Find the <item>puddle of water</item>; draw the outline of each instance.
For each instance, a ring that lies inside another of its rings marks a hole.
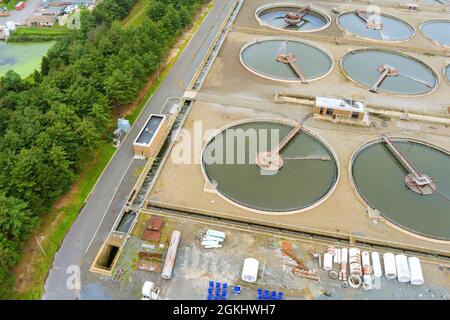
[[[393,140],[395,144],[409,161],[421,172],[430,176],[434,177],[438,192],[430,195],[420,195],[405,186],[404,178],[406,174],[404,169],[386,148],[383,143],[376,143],[365,148],[356,156],[352,170],[355,183],[360,193],[371,206],[379,210],[384,217],[396,224],[416,233],[422,234],[437,238],[450,240],[450,200],[440,194],[450,196],[450,156],[439,150],[422,144],[404,140]]]
[[[263,133],[270,145],[271,129],[279,130],[279,139],[281,139],[293,128],[285,124],[270,122],[252,122],[235,126],[231,129],[242,129],[241,134],[237,134],[237,138],[225,141],[219,149],[223,154],[223,159],[226,159],[228,150],[234,152],[234,161],[221,164],[215,163],[211,164],[203,163],[204,168],[209,180],[217,182],[217,190],[226,197],[235,202],[254,209],[275,212],[285,212],[297,210],[307,207],[317,202],[325,196],[336,182],[337,176],[337,167],[331,152],[317,139],[303,131],[298,134],[281,152],[285,165],[274,175],[262,175],[259,166],[249,161],[256,158],[256,150],[250,147],[249,139],[244,137],[246,130],[256,130],[258,136]],[[216,144],[211,141],[205,149],[205,156],[210,153],[214,154],[213,150]],[[237,157],[242,156],[242,150],[245,150],[245,162],[237,165]],[[245,147],[238,152],[238,141],[245,140]],[[226,136],[222,132],[216,139]],[[309,157],[316,159],[294,159]],[[320,160],[316,158],[326,158],[330,160]],[[267,134],[262,130],[267,129]]]
[[[259,13],[259,18],[265,23],[273,27],[287,30],[300,31],[312,31],[320,29],[324,27],[329,22],[327,17],[317,12],[311,11],[307,11],[307,15],[303,16],[302,22],[297,25],[289,25],[284,21],[284,16],[289,13],[293,13],[297,12],[301,8],[295,7],[279,7],[277,8],[267,9]]]
[[[124,214],[116,229],[116,231],[122,232],[126,234],[129,231],[132,224],[136,216],[136,212],[134,211],[129,211],[125,213]]]
[[[450,65],[447,65],[445,69],[445,74],[446,78],[450,81]]]
[[[439,43],[446,46],[450,46],[450,21],[430,21],[425,23],[424,23],[421,28],[422,31],[426,36]]]
[[[377,68],[381,65],[388,65],[398,69],[400,75],[386,77],[378,91],[396,94],[406,94],[410,95],[419,94],[423,94],[431,91],[437,85],[437,78],[431,68],[421,63],[414,58],[391,52],[387,52],[379,50],[356,50],[344,55],[342,63],[343,67],[350,77],[369,88],[373,86],[381,75]]]
[[[311,80],[325,75],[332,68],[332,61],[328,54],[310,44],[296,41],[286,40],[268,40],[251,44],[242,51],[242,59],[245,65],[256,73],[269,77],[281,80],[299,81],[299,78],[288,64],[279,62],[276,59],[278,54],[288,54],[293,53],[296,57],[296,64],[308,80]]]
[[[382,25],[382,30],[376,30],[368,28],[366,22],[365,22],[353,12],[349,12],[341,15],[338,18],[339,24],[350,33],[358,35],[365,38],[377,40],[390,41],[399,41],[406,40],[412,37],[414,33],[413,28],[403,21],[395,18],[382,15],[379,17],[379,21]]]

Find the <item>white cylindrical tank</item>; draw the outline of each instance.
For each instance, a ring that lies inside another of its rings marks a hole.
[[[395,279],[397,276],[396,266],[395,257],[393,253],[387,252],[389,253],[384,253],[383,256],[384,265],[385,277],[388,279]]]
[[[373,252],[371,253],[372,259],[373,271],[374,277],[378,278],[382,276],[382,269],[381,265],[380,256],[378,252]]]
[[[396,265],[397,273],[397,277],[399,282],[410,282],[411,280],[410,269],[409,271],[408,261],[406,256],[402,254],[400,254],[395,256]]]
[[[327,252],[324,254],[323,269],[327,271],[328,271],[332,270],[333,262],[333,255],[331,253]]]
[[[408,260],[409,264],[409,268],[411,276],[411,283],[414,285],[422,285],[424,282],[424,280],[420,262],[419,258],[415,257],[409,257]]]
[[[172,234],[166,258],[161,275],[162,278],[167,279],[171,279],[173,269],[175,262],[176,254],[178,245],[181,235],[180,231],[175,230]]]
[[[361,257],[361,253],[359,249],[357,248],[350,248],[349,252],[349,256],[350,274],[353,275],[362,276]]]
[[[244,261],[242,273],[241,277],[243,281],[249,282],[251,283],[256,282],[258,274],[259,266],[259,261],[253,258],[246,258]]]
[[[336,264],[340,264],[341,262],[341,249],[337,248],[336,248],[334,257],[333,257],[335,265]]]

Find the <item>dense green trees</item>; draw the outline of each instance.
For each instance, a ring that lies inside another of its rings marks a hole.
[[[138,27],[123,29],[119,21],[128,14],[136,0],[104,0],[91,12],[83,11],[81,15],[81,29],[73,31],[59,39],[42,61],[41,70],[25,80],[12,71],[0,78],[0,296],[5,296],[12,283],[10,271],[19,259],[20,244],[36,224],[40,215],[45,214],[57,198],[68,191],[83,163],[87,160],[99,141],[107,138],[113,124],[111,108],[131,102],[142,88],[147,79],[164,59],[179,33],[191,23],[203,0],[150,0],[146,20]]]

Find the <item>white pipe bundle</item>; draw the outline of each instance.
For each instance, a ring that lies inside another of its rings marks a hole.
[[[324,259],[323,266],[324,270],[328,271],[332,270],[333,261],[333,257],[331,253],[328,252],[324,254]]]
[[[361,257],[361,253],[359,249],[357,248],[350,248],[349,253],[349,254],[350,274],[353,275],[362,276]]]
[[[411,276],[408,264],[408,261],[405,255],[401,254],[395,256],[396,267],[397,271],[397,277],[399,282],[410,282],[411,280]]]
[[[363,276],[363,288],[366,289],[370,289],[372,286],[371,267],[370,262],[370,257],[369,252],[365,251],[364,250],[361,254],[362,258]]]
[[[342,248],[341,251],[341,263],[346,264],[348,263],[348,249],[346,248]]]
[[[395,279],[397,276],[396,265],[395,261],[395,257],[393,253],[391,253],[387,252],[389,253],[384,253],[383,256],[384,265],[385,277],[388,279]]]
[[[371,256],[372,256],[373,271],[374,277],[379,278],[382,276],[382,270],[381,265],[380,256],[378,252],[372,252]]]
[[[411,283],[414,285],[422,285],[424,282],[424,280],[420,262],[419,258],[415,257],[409,257],[408,259],[410,272],[411,274]]]

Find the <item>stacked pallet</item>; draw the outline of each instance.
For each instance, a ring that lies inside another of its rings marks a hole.
[[[204,235],[202,239],[201,245],[205,247],[203,248],[209,249],[214,248],[218,248],[222,247],[222,244],[225,239],[225,233],[218,231],[210,229],[208,229]]]

